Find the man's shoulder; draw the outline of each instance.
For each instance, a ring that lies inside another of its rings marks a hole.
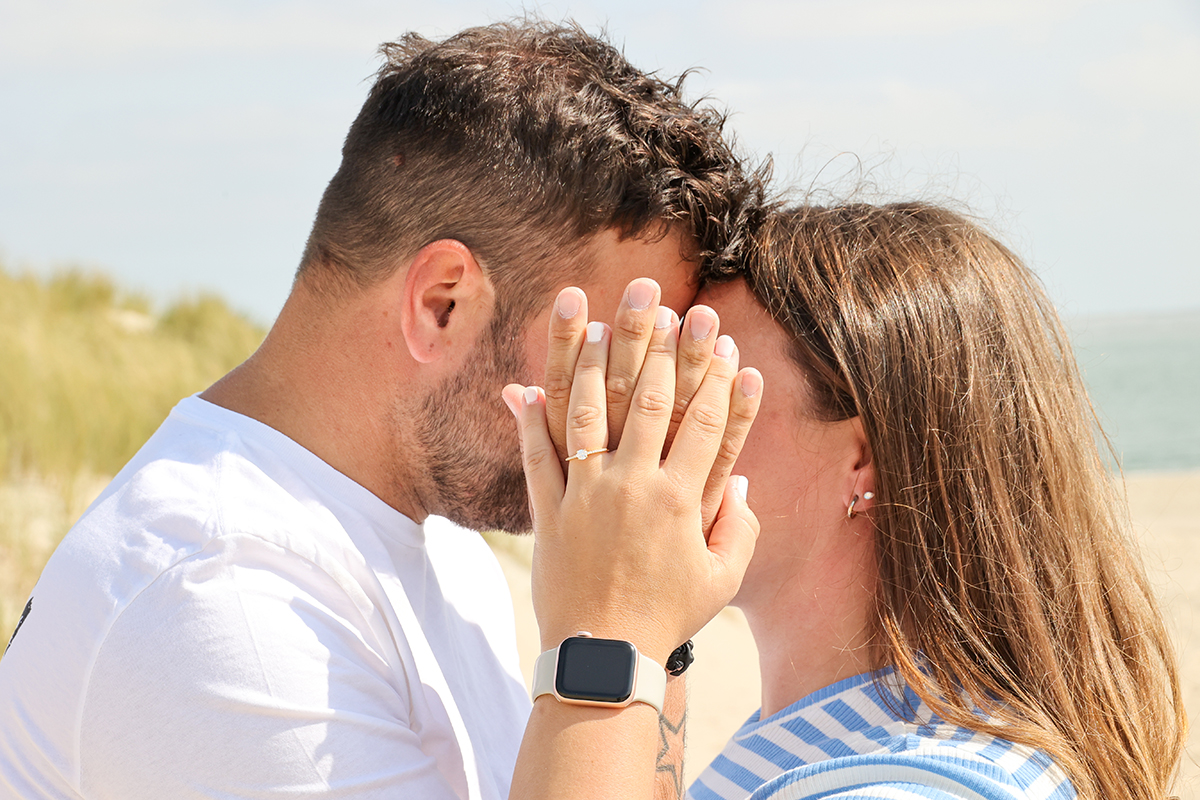
[[[89,549],[119,546],[126,556],[135,555],[165,566],[225,533],[254,531],[267,535],[273,530],[290,529],[312,522],[314,504],[306,498],[304,481],[287,481],[280,467],[284,458],[259,444],[247,441],[241,431],[195,417],[182,402],[127,466],[99,496],[63,542],[68,551],[73,544]]]
[[[52,556],[34,590],[35,601],[48,614],[52,606],[61,606],[59,624],[101,632],[150,586],[200,559],[233,565],[245,556],[266,565],[265,553],[272,553],[280,571],[287,571],[290,563],[332,563],[331,571],[356,558],[352,542],[336,519],[305,493],[303,480],[288,480],[269,450],[249,445],[238,432],[174,413],[70,530]]]
[[[15,720],[49,743],[48,758],[70,765],[70,744],[97,660],[116,625],[137,606],[140,636],[130,637],[133,656],[153,654],[167,636],[175,635],[183,621],[197,616],[192,607],[210,611],[212,601],[247,583],[242,564],[249,564],[262,575],[268,569],[283,577],[300,576],[342,595],[338,582],[326,580],[311,569],[312,559],[294,556],[284,547],[285,534],[295,541],[315,541],[321,528],[309,507],[268,475],[234,432],[172,415],[70,530],[52,555],[33,590],[26,617],[5,654],[0,685],[0,720],[16,726]],[[322,534],[336,540],[338,530]]]

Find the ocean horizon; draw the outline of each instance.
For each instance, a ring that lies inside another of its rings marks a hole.
[[[1171,471],[1200,469],[1200,309],[1187,311],[1078,317],[1066,320],[1078,363],[1103,430],[1112,443],[1124,473]]]

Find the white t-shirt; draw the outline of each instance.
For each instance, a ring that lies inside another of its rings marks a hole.
[[[505,798],[530,706],[518,666],[511,600],[497,562],[478,535],[433,518],[421,527],[284,435],[248,418],[193,397],[184,400],[63,540],[32,593],[30,609],[0,664],[0,796],[102,800],[213,798]]]
[[[762,721],[757,711],[730,740],[723,751],[689,788],[688,800],[1027,800],[1072,800],[1077,796],[1068,777],[1044,752],[942,721],[889,669],[876,673],[864,673],[825,687]]]

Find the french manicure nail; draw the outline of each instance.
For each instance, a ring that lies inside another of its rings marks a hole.
[[[536,387],[531,386],[525,388],[523,396],[526,405],[531,405],[537,402],[538,398],[538,391]]]
[[[655,329],[661,329],[669,327],[673,323],[674,315],[673,310],[665,306],[660,306],[656,314]]]
[[[728,359],[735,353],[735,347],[733,339],[730,336],[722,334],[717,340],[714,347],[714,354],[719,357]]]
[[[592,321],[587,324],[586,329],[586,341],[589,343],[597,343],[603,338],[605,327],[604,323],[597,321]]]
[[[628,302],[631,308],[638,310],[644,310],[653,302],[656,288],[655,284],[650,281],[639,281],[630,285],[628,292]]]
[[[746,501],[748,497],[748,478],[745,476],[734,476],[734,489],[742,500]]]
[[[560,317],[564,319],[568,319],[572,318],[579,312],[581,305],[581,298],[577,292],[570,290],[565,290],[559,294],[556,303],[556,309]]]

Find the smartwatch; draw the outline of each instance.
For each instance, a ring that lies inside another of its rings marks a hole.
[[[652,659],[638,652],[635,646],[629,641],[596,638],[584,630],[567,638],[556,648],[542,653],[535,661],[532,696],[534,700],[545,694],[552,694],[561,702],[580,705],[608,707],[623,707],[635,702],[647,703],[661,713],[665,695],[666,673],[663,667]]]

